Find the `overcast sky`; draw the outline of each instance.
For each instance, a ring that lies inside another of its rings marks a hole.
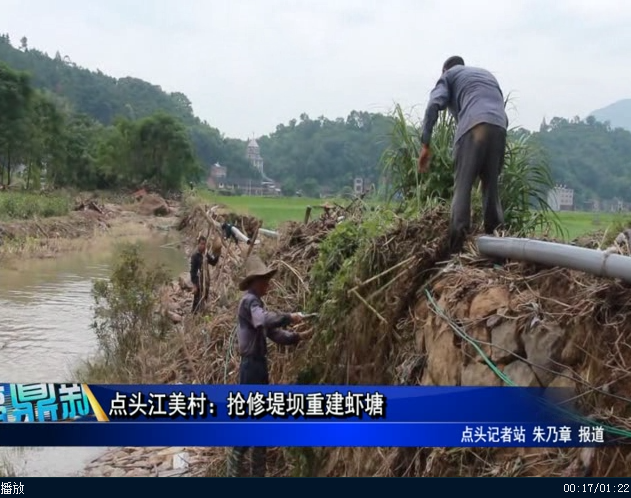
[[[271,133],[278,123],[284,123],[304,112],[311,116],[344,117],[353,109],[386,113],[397,101],[405,107],[423,106],[447,56],[461,54],[467,64],[485,67],[497,76],[505,92],[513,94],[512,124],[537,129],[543,117],[584,115],[617,100],[631,97],[631,65],[627,56],[631,41],[631,3],[623,0],[184,0],[0,0],[0,32],[9,32],[14,44],[27,35],[29,45],[54,55],[58,50],[79,65],[118,77],[130,75],[161,85],[166,91],[181,91],[191,99],[196,114],[228,135],[243,138]]]

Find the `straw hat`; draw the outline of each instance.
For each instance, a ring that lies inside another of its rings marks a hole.
[[[276,269],[271,269],[264,264],[260,257],[253,255],[248,258],[245,265],[246,270],[246,274],[239,284],[239,288],[241,291],[245,291],[253,280],[259,277],[265,277],[270,278],[274,276],[277,271]]]

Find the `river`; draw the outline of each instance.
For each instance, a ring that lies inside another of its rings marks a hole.
[[[0,307],[2,314],[0,321],[0,381],[9,383],[72,382],[77,380],[74,373],[81,363],[96,353],[97,343],[91,327],[93,316],[92,286],[94,279],[107,278],[116,253],[116,244],[109,245],[78,254],[74,253],[53,259],[35,260],[19,264],[19,269],[0,268]],[[67,476],[81,472],[85,464],[102,453],[104,448],[30,448],[24,449],[0,448],[0,474],[3,466],[22,476]],[[148,263],[165,265],[175,276],[186,269],[187,262],[180,250],[174,247],[175,237],[167,233],[130,241],[138,243]]]

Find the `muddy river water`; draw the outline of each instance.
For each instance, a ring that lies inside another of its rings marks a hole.
[[[0,321],[0,378],[2,382],[17,383],[46,382],[71,382],[77,380],[74,373],[81,364],[97,352],[97,342],[91,327],[93,316],[92,284],[95,279],[107,278],[116,253],[116,243],[77,254],[66,255],[54,259],[36,260],[18,264],[19,268],[0,268],[0,307],[2,314]],[[0,448],[0,470],[3,466],[22,476],[58,476],[73,475],[81,471],[85,464],[103,452],[104,448],[30,448],[24,449]],[[174,276],[186,269],[187,262],[181,250],[174,247],[175,238],[166,231],[158,235],[125,240],[138,243],[148,263],[165,265]]]

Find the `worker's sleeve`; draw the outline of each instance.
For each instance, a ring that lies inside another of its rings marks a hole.
[[[220,256],[208,253],[207,254],[207,260],[209,265],[213,266],[213,267],[217,265]]]
[[[426,109],[423,124],[423,129],[421,139],[421,143],[424,145],[429,145],[431,140],[433,129],[438,119],[439,112],[446,109],[450,98],[449,83],[444,74],[438,81],[435,87],[431,92],[429,102]]]
[[[291,318],[289,314],[278,314],[266,310],[261,306],[260,302],[252,301],[250,308],[251,317],[253,326],[256,328],[262,327],[266,329],[273,329],[285,327],[291,324]]]
[[[299,341],[300,337],[297,333],[290,331],[278,328],[272,329],[267,329],[267,337],[274,342],[278,344],[285,345],[296,345]]]
[[[194,285],[199,286],[199,271],[201,267],[201,258],[198,257],[198,253],[196,252],[191,256],[190,265],[190,275],[191,281]]]

